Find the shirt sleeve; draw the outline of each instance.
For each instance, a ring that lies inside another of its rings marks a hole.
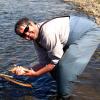
[[[60,41],[58,37],[57,41],[55,41],[56,43],[57,44],[53,45],[54,43],[53,44],[51,40],[51,42],[53,46],[51,46],[54,48],[50,48],[48,51],[48,56],[50,57],[51,61],[51,63],[55,64],[59,63],[58,62],[61,58],[64,52],[63,50],[63,46]]]

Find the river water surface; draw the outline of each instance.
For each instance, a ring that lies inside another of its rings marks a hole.
[[[0,0],[0,41],[0,68],[1,74],[4,70],[4,72],[10,67],[14,64],[27,66],[31,66],[37,61],[37,57],[35,53],[34,47],[32,42],[27,41],[23,39],[22,39],[14,33],[14,26],[16,22],[19,18],[25,17],[25,16],[35,20],[39,22],[45,19],[49,19],[49,18],[63,14],[66,8],[66,4],[58,0],[41,0],[43,1],[37,0]],[[27,80],[27,78],[22,79],[28,81],[32,81],[33,87],[32,89],[25,88],[10,84],[7,82],[1,79],[0,82],[0,90],[1,88],[0,95],[0,100],[7,100],[5,99],[12,100],[17,99],[17,100],[21,99],[21,97],[25,99],[24,96],[28,96],[31,95],[37,97],[35,98],[44,99],[42,100],[48,99],[48,96],[53,95],[56,93],[56,87],[55,82],[50,76],[46,74],[41,77],[37,78],[34,78],[30,80]]]
[[[31,66],[35,63],[37,62],[37,57],[35,52],[33,43],[29,41],[22,39],[14,33],[14,25],[19,18],[25,17],[25,16],[35,20],[38,22],[45,20],[43,19],[48,19],[57,16],[61,16],[66,15],[70,13],[75,13],[75,11],[71,9],[74,7],[68,5],[62,1],[58,0],[0,0],[0,72],[6,72],[6,70],[14,64],[27,66]],[[28,79],[23,77],[23,80],[26,81],[32,82],[33,86],[33,88],[32,89],[28,88],[25,88],[11,84],[10,83],[5,81],[5,80],[0,79],[0,100],[36,100],[38,99],[33,99],[34,97],[39,99],[40,100],[48,100],[48,96],[49,97],[56,94],[56,83],[49,74],[46,74],[41,77],[36,78],[32,78]],[[97,57],[96,55],[90,63],[90,66],[96,63],[97,67],[98,66],[100,66],[100,63],[96,57]],[[76,96],[77,95],[82,95],[83,92],[77,91],[78,90],[76,86]],[[85,83],[84,82],[84,80],[80,82],[87,84],[89,84],[87,80]],[[93,99],[94,100],[100,100],[98,95],[97,99]],[[85,77],[85,79],[88,77],[88,76],[89,75],[85,74],[87,77]],[[93,100],[91,99],[83,99],[84,100]],[[100,85],[99,83],[98,86],[100,89]],[[94,72],[95,76],[96,75],[95,72]],[[82,100],[82,99],[78,99],[78,100]],[[97,55],[100,54],[99,52]],[[99,89],[97,90],[100,92]],[[99,69],[98,67],[96,68]],[[81,89],[83,88],[78,88]],[[100,83],[100,79],[99,82]]]

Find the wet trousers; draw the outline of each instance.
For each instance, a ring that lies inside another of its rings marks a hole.
[[[91,57],[95,51],[98,46],[100,42],[100,27],[99,27],[92,21],[84,17],[74,16],[70,16],[70,32],[68,41],[66,45],[70,47],[67,49],[66,50],[63,56],[57,65],[55,69],[56,78],[57,84],[58,94],[62,96],[72,95],[73,87],[77,79],[77,75],[78,76],[83,72],[89,61]]]

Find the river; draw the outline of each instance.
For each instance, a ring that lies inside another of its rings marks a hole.
[[[37,0],[12,0],[0,0],[0,23],[3,23],[1,24],[0,25],[0,66],[1,72],[5,71],[14,64],[27,66],[31,66],[32,65],[36,62],[37,58],[34,48],[33,43],[22,39],[14,33],[14,26],[16,22],[18,19],[26,16],[39,22],[45,19],[48,19],[55,16],[63,14],[66,8],[66,4],[58,0],[41,0],[43,1]],[[48,95],[52,95],[56,93],[56,88],[55,81],[48,75],[44,75],[44,76],[37,78],[35,78],[32,80],[33,84],[33,89],[28,89],[16,86],[17,85],[12,85],[8,83],[1,79],[0,82],[0,89],[1,87],[0,96],[0,100],[7,100],[5,99],[12,100],[16,99],[26,98],[23,96],[27,96],[31,95],[36,97],[44,100],[48,98]],[[6,93],[7,91],[7,95]]]
[[[31,66],[35,63],[37,62],[37,58],[34,47],[33,43],[29,41],[22,39],[14,33],[14,26],[16,22],[19,18],[26,17],[28,17],[37,21],[38,22],[42,21],[46,19],[49,19],[56,16],[60,16],[67,15],[71,13],[75,13],[75,11],[71,9],[74,8],[60,0],[0,0],[0,70],[1,74],[3,72],[5,73],[7,69],[8,69],[14,64],[25,66]],[[33,89],[21,87],[10,83],[5,81],[5,80],[0,79],[0,100],[28,100],[36,100],[33,98],[37,98],[40,100],[48,100],[48,96],[49,97],[56,94],[56,83],[49,74],[46,74],[41,77],[36,78],[32,78],[29,80],[26,78],[22,79],[24,80],[31,81],[33,85]],[[94,67],[95,61],[100,67],[100,63],[97,57],[97,56],[93,58],[90,63],[90,67],[92,64]],[[76,90],[76,95],[82,95],[78,92],[81,90],[77,91]],[[98,84],[98,87],[100,87],[100,84]],[[100,100],[98,99],[92,99],[95,100]],[[89,100],[91,99],[86,99]]]

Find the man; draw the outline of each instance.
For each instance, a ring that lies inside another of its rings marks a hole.
[[[70,100],[70,98],[72,94],[73,86],[76,80],[77,80],[77,76],[81,74],[85,68],[100,42],[100,29],[95,23],[88,19],[84,17],[74,16],[69,16],[71,17],[66,16],[64,17],[54,18],[54,19],[44,22],[38,23],[32,22],[34,21],[27,19],[29,18],[23,18],[18,21],[15,26],[15,32],[20,36],[25,39],[34,41],[34,44],[38,52],[39,58],[39,60],[42,66],[44,64],[41,68],[35,71],[33,69],[22,72],[21,73],[21,68],[16,68],[13,73],[17,74],[18,75],[24,75],[28,76],[33,77],[39,76],[45,73],[51,72],[53,76],[55,76],[56,82],[57,80],[57,85],[58,93],[60,100]]]

